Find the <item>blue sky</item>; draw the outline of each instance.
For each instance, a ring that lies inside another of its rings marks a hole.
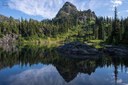
[[[113,14],[113,9],[116,5],[118,9],[118,17],[122,17],[120,16],[127,17],[128,15],[128,1],[126,0],[0,0],[0,14],[2,14],[6,16],[13,16],[15,18],[20,19],[22,17],[27,19],[32,18],[37,20],[48,19],[46,18],[50,19],[54,18],[57,13],[59,10],[63,5],[66,1],[73,3],[75,6],[76,4],[77,9],[80,10],[85,10],[90,9],[94,11],[95,11],[96,15],[99,16],[107,16],[112,17],[114,13]]]

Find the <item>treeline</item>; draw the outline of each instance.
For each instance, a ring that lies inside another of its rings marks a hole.
[[[83,28],[84,28],[84,31],[83,31],[85,35],[83,36],[86,37],[88,38],[86,39],[100,39],[105,41],[109,43],[119,43],[123,42],[128,43],[128,41],[125,40],[128,40],[128,29],[127,31],[128,27],[127,28],[128,24],[127,26],[128,22],[128,18],[124,19],[123,18],[121,19],[116,19],[116,20],[112,18],[106,17],[97,17],[94,23],[88,24],[86,23]]]
[[[117,10],[115,7],[115,16],[114,18],[104,17],[96,17],[96,18],[89,16],[90,17],[86,17],[86,20],[82,20],[78,19],[79,18],[74,15],[70,15],[70,16],[57,19],[48,20],[38,21],[32,19],[26,20],[22,18],[20,20],[16,20],[12,17],[6,18],[6,20],[0,20],[0,36],[1,38],[7,34],[15,34],[19,36],[19,38],[25,38],[23,39],[32,38],[45,38],[50,37],[54,38],[60,36],[62,35],[60,34],[68,33],[70,29],[70,31],[78,30],[77,31],[77,35],[75,35],[75,38],[81,38],[85,40],[96,39],[100,39],[105,41],[109,43],[115,43],[113,44],[124,43],[128,43],[128,18],[123,19],[118,19],[117,14]]]
[[[43,38],[50,37],[55,37],[60,34],[68,32],[68,29],[74,26],[71,24],[73,23],[67,22],[66,23],[64,19],[56,21],[54,20],[44,20],[39,22],[39,21],[31,19],[28,20],[20,18],[22,19],[20,20],[16,20],[12,17],[9,17],[8,20],[6,20],[0,21],[0,37],[3,37],[4,35],[13,33],[19,35],[24,38],[31,37],[39,37]],[[69,19],[68,21],[70,21]]]
[[[123,43],[127,44],[128,42],[128,16],[127,18],[123,18],[119,19],[117,15],[117,9],[115,6],[114,18],[106,17],[96,17],[95,19],[91,17],[87,18],[85,22],[82,25],[80,32],[78,32],[78,36],[84,38],[85,40],[96,39],[104,40],[106,43],[113,44],[118,44]]]

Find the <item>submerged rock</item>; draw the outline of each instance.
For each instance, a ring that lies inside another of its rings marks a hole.
[[[83,43],[77,42],[73,42],[69,43],[59,47],[58,50],[63,56],[66,56],[76,58],[83,58],[81,59],[86,58],[97,58],[99,56],[100,52],[95,48],[91,47],[88,45]]]
[[[107,47],[104,49],[104,53],[112,56],[121,56],[119,57],[124,56],[128,56],[128,48],[123,46],[110,46],[112,47]]]

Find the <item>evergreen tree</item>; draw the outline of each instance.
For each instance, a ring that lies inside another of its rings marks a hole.
[[[109,38],[109,42],[111,43],[118,44],[120,41],[120,22],[117,17],[117,8],[115,6],[114,17],[114,22],[113,23],[111,36]]]

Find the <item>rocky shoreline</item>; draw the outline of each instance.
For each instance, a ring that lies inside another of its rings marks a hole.
[[[59,47],[58,50],[59,53],[63,56],[65,56],[73,58],[87,59],[88,58],[97,58],[100,54],[100,53],[97,49],[90,46],[89,45],[78,42],[72,42],[70,43],[69,43]]]
[[[122,46],[112,46],[110,47],[105,47],[103,50],[104,54],[112,56],[119,56],[117,57],[122,56],[126,56],[127,58],[128,54],[128,47]]]
[[[125,57],[123,56],[127,57],[128,55],[128,48],[123,46],[108,46],[104,48],[103,48],[100,50],[97,49],[86,44],[78,42],[70,42],[72,43],[68,43],[62,46],[61,45],[58,49],[58,52],[63,56],[74,58],[86,59],[90,58],[88,59],[92,58],[90,59],[94,58],[92,59],[97,58],[98,58],[104,55],[113,56],[118,56],[123,57],[121,56]]]

